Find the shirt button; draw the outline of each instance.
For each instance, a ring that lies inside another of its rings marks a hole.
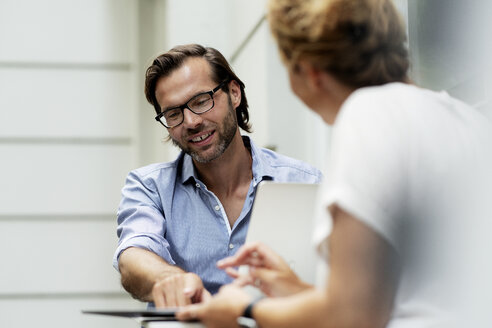
[[[234,247],[235,246],[231,243],[230,245],[229,243],[229,249],[233,249]]]
[[[196,183],[196,187],[199,188],[200,188],[200,184],[198,183]]]
[[[216,205],[215,208],[216,211],[219,211],[220,210],[220,206],[218,205]]]

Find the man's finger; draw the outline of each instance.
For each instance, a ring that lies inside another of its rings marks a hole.
[[[196,304],[198,305],[190,305],[179,309],[176,313],[176,318],[181,321],[190,321],[199,319],[199,318],[201,311],[201,307],[203,306]]]
[[[176,290],[176,302],[178,307],[185,306],[191,304],[191,297],[197,292],[192,290],[190,293],[186,293],[186,291],[189,291],[185,288],[180,288]]]
[[[185,299],[185,305],[189,305],[193,303],[201,302],[202,295],[205,289],[201,280],[195,275],[186,275],[187,279],[184,281],[183,296]]]
[[[165,296],[166,306],[169,307],[176,307],[177,305],[176,294],[176,290],[171,290],[167,289],[164,295]]]
[[[166,304],[164,295],[162,291],[160,290],[153,290],[152,294],[155,307],[158,308],[162,308],[166,307]]]

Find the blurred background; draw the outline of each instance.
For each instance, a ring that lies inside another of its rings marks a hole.
[[[155,56],[178,44],[199,43],[219,49],[230,61],[238,76],[245,82],[255,143],[301,159],[320,167],[329,146],[330,130],[292,95],[264,16],[267,0],[0,0],[0,327],[138,327],[132,320],[82,315],[81,309],[137,308],[145,305],[131,299],[120,287],[118,274],[111,266],[112,255],[117,243],[115,215],[126,175],[131,169],[154,162],[173,160],[178,152],[170,143],[165,143],[166,132],[154,119],[154,112],[143,96],[143,79],[145,70]],[[396,0],[407,25],[412,62],[412,78],[417,84],[436,90],[446,90],[491,117],[491,66],[488,58],[492,53],[489,40],[491,6],[487,0]]]

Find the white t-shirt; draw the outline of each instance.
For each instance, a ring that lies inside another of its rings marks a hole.
[[[326,207],[335,203],[349,213],[366,224],[390,243],[399,254],[403,267],[392,317],[388,326],[392,328],[419,327],[449,327],[456,309],[463,309],[461,301],[477,296],[468,295],[474,276],[467,273],[477,262],[469,260],[477,245],[483,246],[487,243],[478,235],[487,220],[482,200],[483,190],[490,190],[486,172],[492,169],[487,164],[491,129],[488,120],[475,110],[443,92],[439,93],[400,83],[393,83],[382,86],[362,88],[354,92],[342,106],[334,124],[326,180],[321,190],[315,240],[326,259],[323,241],[330,235],[332,222]],[[481,244],[471,245],[470,240],[480,240]],[[492,228],[489,219],[486,227]]]

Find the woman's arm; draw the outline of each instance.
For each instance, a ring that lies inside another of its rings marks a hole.
[[[394,249],[377,233],[360,221],[341,209],[334,207],[332,213],[334,224],[329,240],[330,256],[330,272],[325,290],[308,289],[289,297],[263,299],[255,305],[252,313],[259,326],[263,328],[290,327],[357,327],[384,327],[390,318],[398,279],[398,266]],[[244,297],[237,303],[238,297],[230,297],[231,291],[229,287],[220,295],[208,303],[187,308],[180,315],[180,319],[198,318],[211,327],[223,327],[217,323],[223,322],[227,314],[232,318],[243,312],[248,300]],[[220,308],[222,311],[213,311]],[[229,326],[233,323],[228,320]]]
[[[346,212],[335,207],[332,212],[334,220],[334,227],[329,239],[330,257],[330,272],[325,290],[304,292],[289,298],[277,299],[266,299],[258,303],[253,310],[253,316],[261,327],[385,327],[391,315],[398,277],[398,266],[394,249],[385,240],[369,227]]]

